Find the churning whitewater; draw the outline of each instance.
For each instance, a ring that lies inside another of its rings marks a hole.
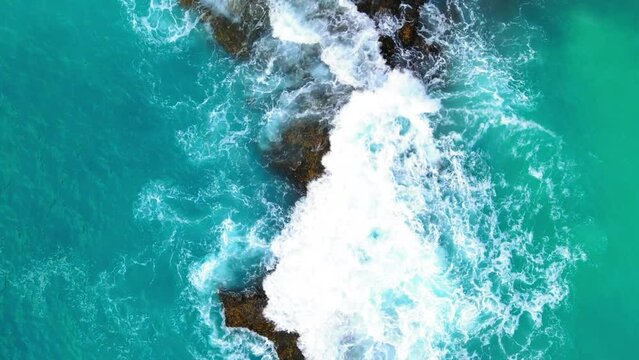
[[[383,16],[375,22],[348,0],[273,0],[262,2],[205,0],[215,13],[237,22],[239,9],[249,6],[267,6],[270,29],[254,46],[249,60],[236,65],[236,73],[254,74],[248,82],[249,99],[265,109],[258,143],[265,150],[276,141],[287,124],[300,121],[322,121],[330,124],[330,152],[322,159],[326,174],[309,185],[307,195],[295,204],[281,232],[272,239],[258,239],[253,231],[250,235],[217,239],[230,249],[237,240],[246,253],[260,253],[268,246],[263,262],[270,271],[262,283],[269,300],[264,314],[281,329],[299,334],[299,347],[308,359],[405,359],[476,358],[491,352],[534,358],[544,357],[544,349],[530,345],[552,333],[559,340],[561,331],[550,316],[568,293],[566,276],[580,252],[570,247],[558,198],[566,178],[556,175],[569,165],[562,159],[539,160],[535,153],[561,149],[560,138],[517,113],[522,107],[531,106],[531,95],[513,80],[509,59],[500,57],[486,40],[477,1],[434,1],[422,8],[420,36],[442,47],[442,59],[423,70],[418,63],[412,71],[389,68],[380,52],[379,36],[397,31],[403,24],[395,18]],[[174,1],[154,2],[140,16],[133,1],[123,0],[134,27],[150,41],[178,42],[195,28],[196,14],[178,16]],[[217,287],[223,283],[230,250],[222,250],[193,265],[190,279],[197,295],[192,298],[206,326],[215,327],[210,314]],[[512,152],[512,161],[520,163],[525,173],[510,177],[490,163],[491,153]],[[475,146],[490,135],[500,139],[521,138],[508,152],[498,145],[481,151]],[[211,345],[237,348],[246,344],[236,338],[252,335],[234,333],[221,342],[213,329]],[[553,223],[553,233],[535,233],[529,212]],[[197,134],[179,139],[187,150],[206,138]],[[535,56],[526,44],[517,59]],[[534,209],[536,203],[550,204],[548,214]],[[225,118],[212,111],[211,121]],[[220,226],[230,229],[230,219]]]

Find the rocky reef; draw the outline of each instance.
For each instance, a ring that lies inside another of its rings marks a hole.
[[[283,132],[280,140],[270,149],[266,155],[271,166],[284,175],[304,194],[309,183],[314,180],[322,176],[324,172],[324,167],[322,164],[322,158],[330,149],[329,133],[330,131],[329,125],[317,120],[299,121],[288,126]]]
[[[264,1],[252,1],[250,7],[237,0],[237,5],[229,9],[227,14],[220,14],[199,0],[180,0],[180,4],[186,8],[195,10],[200,14],[200,18],[202,22],[209,25],[216,41],[229,53],[240,58],[248,58],[253,43],[267,30],[269,25],[268,12],[268,8]]]
[[[225,320],[225,326],[233,328],[245,328],[267,338],[272,341],[280,360],[301,360],[305,358],[297,345],[298,335],[294,333],[276,330],[275,324],[269,320],[263,315],[263,311],[267,304],[268,298],[259,283],[253,288],[240,292],[234,292],[220,291],[219,296],[224,308]]]

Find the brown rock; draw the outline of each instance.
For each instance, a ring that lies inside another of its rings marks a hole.
[[[305,194],[308,183],[322,176],[325,170],[322,164],[322,158],[330,149],[329,135],[330,131],[329,126],[321,121],[311,120],[302,120],[294,123],[284,130],[280,142],[276,144],[267,152],[267,158],[273,167],[287,177]]]
[[[269,320],[263,315],[263,311],[267,304],[268,299],[260,285],[257,288],[238,293],[232,292],[220,291],[219,296],[224,308],[225,320],[226,327],[241,328],[245,328],[265,337],[273,342],[276,351],[280,360],[303,360],[304,356],[298,347],[297,342],[300,335],[283,331],[276,330],[275,324]]]
[[[197,9],[201,14],[202,21],[210,25],[216,40],[226,51],[235,56],[242,58],[248,57],[252,45],[262,34],[269,24],[268,18],[268,13],[264,4],[259,4],[262,0],[254,1],[246,1],[244,6],[238,10],[238,19],[235,21],[224,16],[215,13],[209,8],[201,4],[199,0],[180,0],[180,4],[186,8],[190,8]]]
[[[417,30],[414,24],[407,22],[399,29],[398,33],[401,43],[404,47],[408,47],[413,46],[418,36]]]
[[[181,5],[186,8],[191,8],[197,5],[198,1],[199,0],[179,0],[180,4]]]
[[[306,192],[308,184],[324,174],[325,169],[322,163],[322,158],[330,149],[330,126],[325,122],[307,119],[294,122],[283,131],[281,138],[265,155],[269,163],[277,170],[292,181],[302,193]],[[223,306],[226,327],[245,328],[265,337],[273,342],[276,351],[280,360],[303,360],[304,356],[297,345],[299,334],[276,330],[275,324],[266,318],[263,312],[268,303],[268,299],[259,282],[258,286],[242,292],[220,290],[219,296]],[[426,0],[360,0],[355,2],[359,11],[368,15],[374,19],[383,13],[392,15],[403,21],[404,25],[393,36],[381,36],[379,42],[382,55],[391,68],[405,66],[397,54],[402,50],[412,48],[426,56],[437,55],[441,49],[435,44],[427,44],[418,33],[420,8],[425,4]],[[247,1],[248,6],[239,14],[239,21],[234,21],[214,13],[200,4],[198,0],[179,0],[184,7],[198,9],[202,15],[202,20],[210,24],[214,35],[220,45],[230,53],[240,57],[249,56],[252,45],[264,31],[269,23],[265,6],[250,6],[255,2]]]
[[[248,56],[249,48],[248,34],[244,31],[240,25],[233,22],[225,17],[211,14],[207,17],[213,31],[216,41],[229,53],[238,57],[244,58]]]
[[[379,39],[380,51],[387,64],[391,69],[395,68],[397,64],[393,56],[396,54],[396,47],[394,39],[392,37],[383,35]]]
[[[359,11],[366,14],[376,20],[381,13],[386,13],[391,15],[404,22],[404,25],[392,36],[382,35],[379,40],[381,53],[389,67],[393,68],[406,66],[406,61],[403,61],[396,55],[403,50],[412,49],[425,50],[427,47],[423,45],[424,42],[418,33],[420,10],[427,0],[359,0],[356,4]]]

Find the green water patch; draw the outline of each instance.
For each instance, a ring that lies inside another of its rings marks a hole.
[[[581,200],[589,219],[576,230],[575,241],[586,250],[589,259],[577,272],[566,316],[570,347],[564,354],[570,358],[634,358],[633,340],[636,340],[636,327],[639,321],[636,305],[639,301],[639,269],[636,265],[639,251],[639,226],[636,219],[639,214],[639,192],[636,185],[639,181],[639,162],[636,158],[639,148],[635,135],[639,129],[639,102],[635,99],[639,91],[639,31],[633,9],[636,5],[615,2],[603,4],[570,4],[548,9],[555,12],[545,46],[540,52],[542,64],[533,74],[535,81],[539,81],[543,95],[537,115],[540,121],[562,135],[577,160],[586,192]]]

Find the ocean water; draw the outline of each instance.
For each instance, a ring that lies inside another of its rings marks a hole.
[[[234,60],[213,40],[194,12],[181,9],[175,0],[113,0],[92,4],[75,0],[22,2],[0,1],[0,262],[0,357],[9,359],[54,358],[136,359],[140,358],[275,359],[271,343],[245,330],[225,328],[216,289],[240,289],[269,269],[264,285],[270,300],[265,314],[282,328],[300,333],[300,348],[310,359],[420,359],[497,358],[633,359],[639,321],[639,272],[638,268],[639,162],[635,158],[639,84],[639,2],[599,1],[434,0],[422,10],[423,33],[441,45],[444,56],[438,64],[426,63],[420,76],[386,68],[377,48],[378,32],[392,32],[399,24],[386,19],[379,30],[348,1],[270,0],[271,31],[259,40],[249,61]],[[263,154],[288,121],[309,118],[332,122],[331,151],[324,159],[327,175],[310,185],[307,197],[300,199],[294,187],[265,166]],[[237,1],[209,1],[221,12],[231,14]]]

